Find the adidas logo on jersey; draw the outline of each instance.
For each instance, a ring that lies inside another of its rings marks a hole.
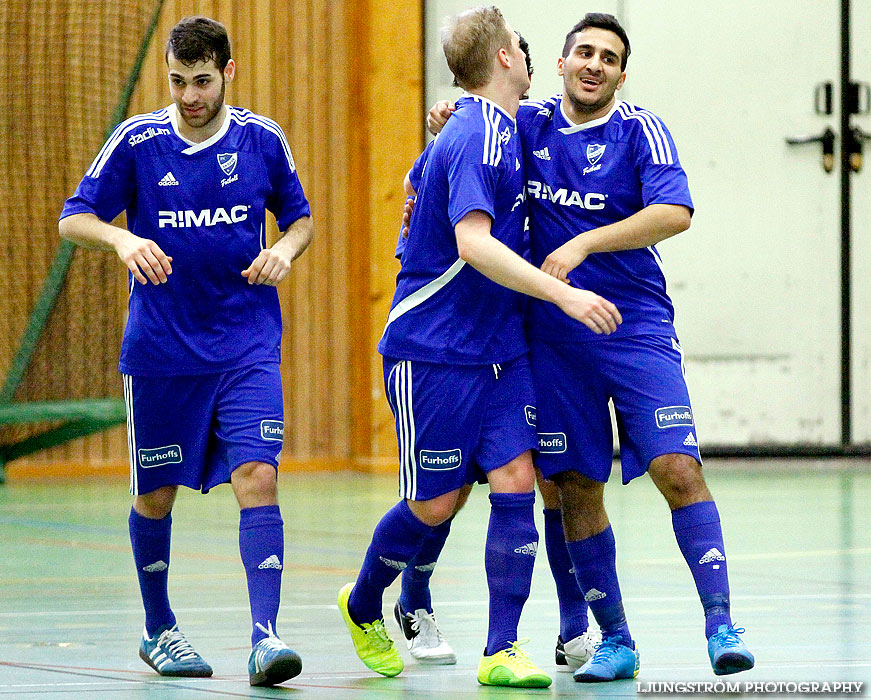
[[[514,552],[520,554],[525,555],[529,555],[535,557],[537,553],[537,542],[530,542],[530,543],[514,549]]]
[[[166,174],[158,183],[159,186],[176,186],[180,184],[173,175],[171,171],[166,173]]]
[[[258,569],[273,569],[282,570],[283,567],[277,555],[271,555],[260,564],[259,563]]]
[[[683,445],[688,446],[692,446],[697,447],[698,445],[697,441],[692,431],[687,436],[683,442]]]
[[[716,548],[710,548],[700,559],[698,564],[704,564],[709,563],[715,561],[725,561],[725,556]]]
[[[550,161],[551,159],[549,152],[548,147],[546,147],[540,150],[534,150],[532,154],[541,159],[546,161]]]
[[[143,571],[149,573],[155,573],[163,571],[167,569],[168,567],[167,563],[162,560],[158,560],[158,561],[151,564],[147,565],[142,568]]]
[[[407,563],[394,560],[391,560],[381,556],[379,556],[379,560],[386,565],[392,568],[402,571],[407,567]]]
[[[595,601],[600,600],[606,597],[606,594],[594,588],[592,588],[585,594],[584,598],[586,602],[591,602]]]

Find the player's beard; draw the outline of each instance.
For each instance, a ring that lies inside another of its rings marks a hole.
[[[225,97],[226,81],[222,75],[222,82],[220,94],[217,99],[213,102],[202,105],[205,109],[204,112],[193,117],[186,116],[183,108],[178,109],[182,117],[185,122],[189,127],[199,129],[208,126],[217,116],[220,112],[223,106]]]

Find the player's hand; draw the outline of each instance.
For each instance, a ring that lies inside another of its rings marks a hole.
[[[154,241],[142,238],[130,233],[115,244],[115,248],[117,253],[137,282],[144,284],[150,282],[155,285],[167,282],[168,275],[172,273],[171,263],[173,259],[166,255]]]
[[[580,236],[570,240],[549,254],[542,265],[541,269],[546,273],[564,282],[568,282],[568,274],[577,267],[584,261],[588,254],[582,245]]]
[[[264,284],[270,286],[275,286],[283,280],[289,272],[291,267],[291,257],[282,251],[271,248],[262,250],[248,268],[240,273],[247,279],[249,284]]]
[[[427,116],[426,122],[427,128],[432,134],[438,134],[442,129],[450,116],[456,109],[455,103],[445,100],[436,103],[430,110]]]
[[[410,219],[412,214],[416,199],[413,195],[406,198],[402,217],[401,232],[402,236],[407,239],[409,234]]]
[[[618,309],[613,303],[590,291],[566,287],[566,293],[564,298],[557,303],[561,309],[568,315],[582,323],[595,333],[608,335],[616,330],[618,325],[622,323],[622,317]]]

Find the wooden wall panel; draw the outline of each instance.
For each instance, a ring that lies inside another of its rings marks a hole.
[[[403,200],[401,180],[422,147],[422,0],[166,0],[131,106],[130,114],[152,111],[170,103],[163,51],[169,29],[182,17],[197,13],[215,17],[227,26],[239,72],[227,91],[227,101],[275,119],[287,134],[315,222],[315,240],[278,290],[284,317],[282,367],[285,395],[285,461],[294,465],[393,469],[395,450],[392,421],[383,391],[380,358],[375,350],[391,300],[397,265],[392,255]],[[91,440],[89,448],[55,450],[57,460],[127,465],[123,428]],[[123,315],[126,299],[123,284],[114,292],[119,318]],[[118,280],[125,277],[117,265]]]

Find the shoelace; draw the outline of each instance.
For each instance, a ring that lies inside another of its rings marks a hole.
[[[277,636],[273,630],[271,621],[267,620],[267,628],[258,622],[254,625],[267,635],[267,638],[260,642],[272,648],[283,648],[286,646]]]
[[[742,634],[746,631],[745,628],[741,628],[732,626],[726,630],[716,635],[721,646],[721,647],[730,648],[740,646],[742,643],[738,635]]]
[[[411,629],[426,638],[435,637],[440,644],[445,641],[436,622],[434,613],[428,613],[424,612],[422,615],[410,614],[411,622]]]
[[[367,639],[377,651],[387,651],[394,645],[387,633],[383,620],[378,619],[369,626],[364,628]]]
[[[180,630],[175,626],[164,631],[158,639],[158,646],[164,647],[171,656],[177,660],[182,660],[190,658],[197,658],[198,655]]]
[[[528,669],[533,669],[538,670],[530,659],[528,653],[519,647],[530,642],[529,638],[524,638],[511,643],[511,647],[504,653],[513,658],[518,666]]]
[[[595,645],[595,652],[592,660],[599,662],[609,662],[618,651],[619,643],[612,639],[605,639]]]

